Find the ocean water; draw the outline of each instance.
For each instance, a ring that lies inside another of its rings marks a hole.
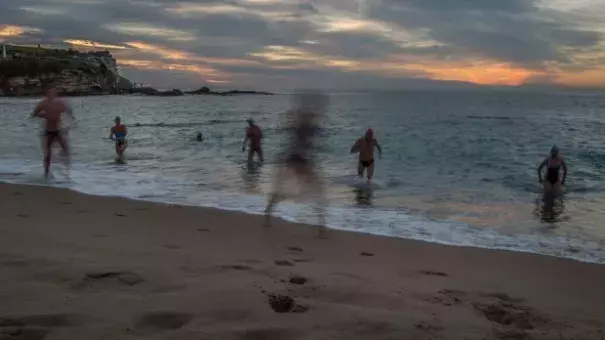
[[[333,228],[449,244],[525,251],[605,263],[605,147],[602,142],[605,129],[605,96],[596,94],[447,91],[406,91],[367,93],[331,93],[329,113],[323,123],[318,154],[329,197],[328,224]],[[116,196],[259,213],[263,212],[267,194],[271,189],[277,158],[285,137],[284,120],[292,100],[289,95],[221,97],[205,96],[166,97],[113,96],[69,98],[78,121],[70,130],[69,137],[73,150],[73,162],[70,182],[58,156],[53,164],[53,179],[49,182],[42,180],[41,122],[28,118],[37,100],[0,98],[0,180],[5,182],[66,187],[89,194]],[[370,193],[355,188],[356,156],[349,153],[350,145],[371,126],[384,150],[383,158],[377,161],[375,180],[379,187]],[[535,169],[553,144],[558,145],[570,168],[565,195],[556,201],[544,200]],[[266,164],[249,169],[241,149],[245,120],[253,117],[263,130]],[[115,115],[120,115],[130,130],[126,165],[116,165],[113,144],[107,137]],[[295,197],[278,206],[277,215],[293,221],[316,223],[311,201]],[[203,133],[205,140],[198,143],[195,138],[198,131]]]

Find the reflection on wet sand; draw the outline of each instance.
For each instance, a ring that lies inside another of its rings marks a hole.
[[[359,188],[355,188],[353,191],[355,195],[355,201],[357,205],[364,205],[362,206],[372,205],[373,191],[370,189]]]
[[[262,194],[261,190],[259,186],[261,164],[253,162],[247,162],[247,164],[242,166],[240,171],[244,182],[244,189],[246,193],[257,194]]]
[[[534,212],[534,216],[542,222],[549,223],[553,223],[560,222],[566,220],[562,216],[565,210],[565,204],[564,195],[560,194],[544,193],[540,198],[536,199],[536,204]]]

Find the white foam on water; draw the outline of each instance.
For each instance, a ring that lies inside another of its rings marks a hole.
[[[536,233],[528,234],[505,235],[489,229],[472,227],[463,223],[452,221],[435,221],[424,217],[407,214],[403,211],[374,207],[366,207],[331,205],[327,207],[327,224],[330,228],[393,237],[412,239],[442,244],[528,252],[569,258],[587,262],[605,263],[605,253],[603,244],[582,240]],[[261,196],[199,188],[189,182],[132,170],[126,171],[124,165],[107,165],[73,164],[69,175],[71,179],[67,180],[65,170],[60,170],[61,166],[52,166],[54,178],[44,180],[40,162],[23,160],[0,160],[0,181],[11,183],[60,187],[67,188],[87,194],[103,196],[116,196],[149,201],[216,208],[224,210],[237,211],[259,215],[263,213],[266,205],[266,198]],[[310,224],[319,223],[314,204],[306,204],[283,202],[276,207],[275,216],[289,221]]]

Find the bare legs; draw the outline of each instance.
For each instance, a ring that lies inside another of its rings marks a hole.
[[[260,148],[256,149],[250,148],[248,152],[248,162],[249,164],[253,162],[253,159],[255,152],[258,158],[259,158],[260,162],[264,162],[262,149]]]
[[[284,197],[283,190],[283,186],[286,179],[287,172],[290,170],[296,176],[304,190],[304,196],[313,196],[316,201],[314,205],[314,210],[318,217],[319,224],[316,232],[316,236],[322,238],[326,238],[325,218],[326,214],[327,202],[324,190],[324,186],[315,167],[307,164],[298,164],[280,168],[277,173],[275,185],[273,193],[270,195],[265,213],[265,226],[271,227],[271,216],[275,207]]]
[[[59,143],[65,158],[66,165],[69,169],[70,163],[70,153],[67,141],[60,133],[55,135],[51,134],[47,134],[45,137],[44,150],[44,174],[45,178],[49,178],[50,167],[52,155],[52,147],[55,140]]]

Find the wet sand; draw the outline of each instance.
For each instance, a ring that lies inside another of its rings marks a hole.
[[[318,240],[309,226],[276,220],[272,228],[263,228],[261,216],[210,209],[174,206],[107,197],[88,196],[61,189],[0,184],[0,339],[23,340],[60,339],[415,339],[605,339],[605,266],[531,254],[447,246],[331,230],[329,239]]]

